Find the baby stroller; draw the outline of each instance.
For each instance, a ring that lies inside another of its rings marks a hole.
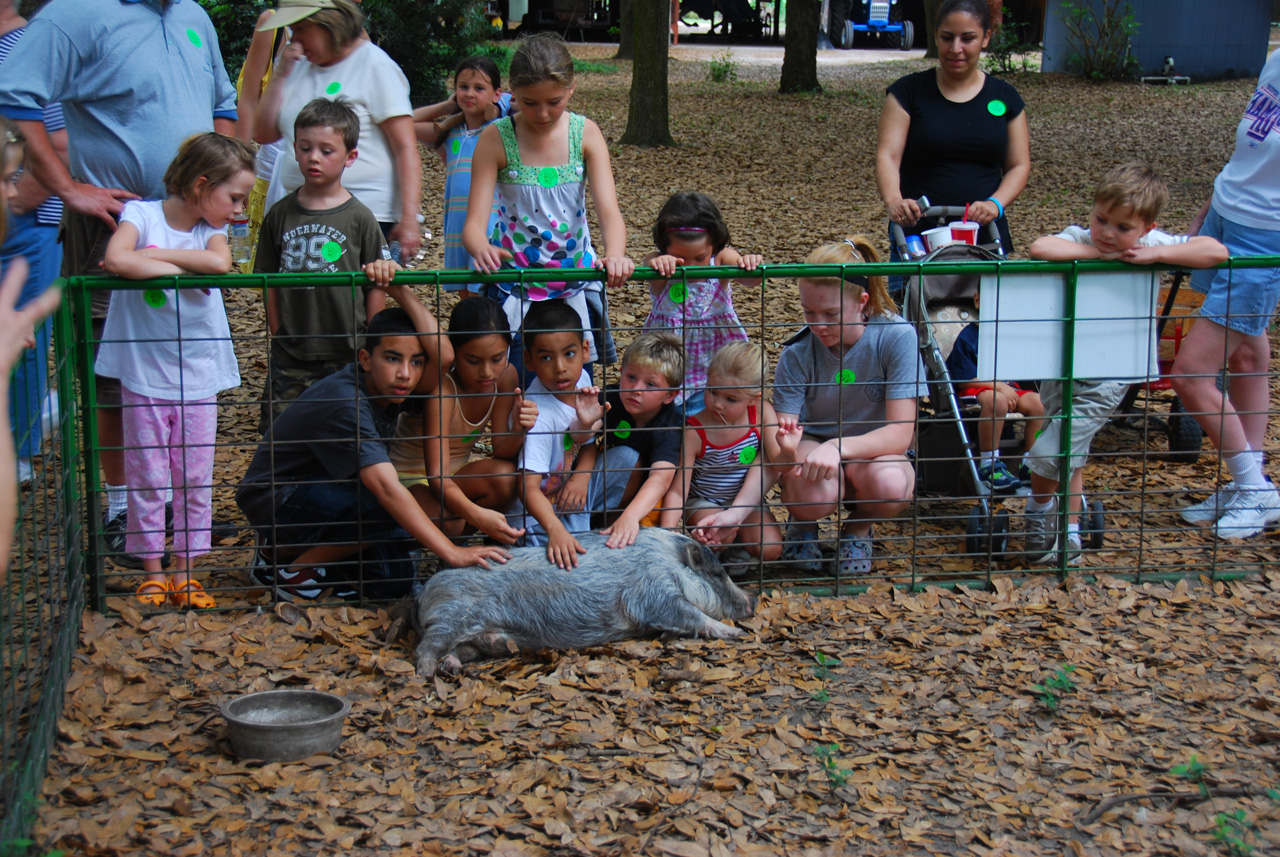
[[[976,419],[980,410],[976,398],[958,396],[945,362],[961,330],[979,318],[975,299],[982,276],[976,273],[924,274],[907,277],[903,314],[916,328],[919,347],[928,378],[930,420],[921,422],[918,433],[918,474],[920,492],[977,498],[977,503],[967,515],[965,549],[968,554],[1003,556],[1008,552],[1009,510],[996,507],[1001,500],[979,476],[976,444],[965,422]],[[923,262],[997,261],[1006,257],[995,224],[989,224],[977,245],[955,244],[941,247],[924,257]],[[1081,536],[1087,547],[1101,548],[1104,520],[1102,503],[1095,500],[1081,517]],[[923,214],[944,223],[965,216],[964,207],[927,207]],[[899,224],[892,225],[893,239],[902,258],[908,258],[905,236]],[[1006,423],[1006,441],[1013,444],[1012,419]]]

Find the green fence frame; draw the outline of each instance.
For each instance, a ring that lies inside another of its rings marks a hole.
[[[363,279],[362,274],[173,277],[147,282],[128,282],[105,277],[78,277],[60,281],[66,299],[54,319],[57,378],[63,413],[54,459],[61,467],[52,486],[58,515],[43,521],[32,503],[21,506],[16,555],[0,597],[0,622],[6,673],[17,665],[28,667],[28,681],[16,682],[8,677],[0,693],[0,856],[25,851],[24,833],[30,830],[77,641],[81,615],[91,588],[93,609],[105,609],[96,523],[101,520],[99,468],[88,297],[95,290],[213,285],[226,289],[340,285],[355,288]],[[1046,263],[1001,261],[876,264],[856,266],[859,274],[974,273],[1063,273],[1066,295],[1064,365],[1072,366],[1077,279],[1082,273],[1133,270],[1132,266],[1111,262]],[[513,270],[490,275],[467,271],[418,271],[401,273],[398,280],[417,286],[439,287],[446,284],[596,280],[600,275],[589,270]],[[913,590],[929,586],[991,586],[993,577],[1027,577],[1027,571],[988,569],[976,575],[938,581],[911,562],[910,575],[891,578],[894,585]],[[770,265],[757,269],[766,290],[775,279],[841,276],[844,266]],[[16,609],[42,587],[49,612],[40,623],[19,622]],[[1227,565],[1219,570],[1216,554],[1209,578],[1231,578],[1277,566],[1279,560]],[[1140,557],[1137,570],[1109,570],[1118,576],[1154,580],[1185,577],[1200,571],[1144,570]],[[845,595],[863,591],[864,583],[838,579],[805,585],[820,594]],[[738,267],[681,269],[677,280],[740,276]],[[1222,268],[1280,267],[1280,256],[1231,259]],[[24,545],[56,545],[56,559],[41,566]],[[642,281],[658,278],[651,268],[638,268],[633,279]],[[1070,572],[1061,554],[1057,574],[1061,580]],[[763,586],[776,585],[761,570],[755,582]],[[18,693],[33,681],[38,685],[38,694]],[[765,321],[762,308],[759,328],[765,332],[776,323]],[[800,319],[785,319],[785,327],[799,327]],[[1069,403],[1071,378],[1066,378],[1065,398]],[[27,663],[34,650],[36,665]],[[1070,423],[1069,404],[1063,418]]]
[[[75,394],[77,375],[70,356],[73,337],[69,314],[60,311],[53,320],[56,361],[55,371],[61,415],[50,449],[43,457],[42,477],[20,495],[13,555],[8,560],[8,573],[0,592],[0,656],[3,660],[3,680],[0,684],[0,855],[28,853],[25,836],[33,823],[78,639],[82,612],[86,602],[86,561],[80,436],[77,427],[81,417]]]
[[[929,274],[1019,274],[1032,273],[1064,275],[1065,307],[1064,365],[1072,366],[1077,282],[1079,275],[1097,272],[1134,272],[1136,266],[1110,261],[1042,262],[1018,261],[929,262],[881,263],[852,266],[826,265],[763,265],[753,273],[762,277],[761,289],[769,289],[773,280],[840,276],[848,268],[856,267],[858,274],[913,275],[925,271]],[[361,273],[341,274],[235,275],[220,278],[198,277],[172,277],[140,282],[101,277],[73,277],[64,282],[68,302],[83,326],[77,341],[77,368],[81,373],[81,389],[92,391],[92,367],[88,355],[88,302],[91,291],[102,288],[127,289],[167,288],[215,285],[225,289],[250,288],[261,291],[270,288],[345,286],[355,288],[365,280]],[[398,274],[397,282],[434,288],[471,283],[508,283],[533,284],[551,281],[598,281],[600,273],[592,269],[510,269],[488,275],[466,270],[411,271]],[[85,506],[94,521],[98,512],[97,437],[95,420],[86,421],[84,442],[86,471]],[[894,578],[894,583],[916,590],[927,585],[990,585],[992,577],[1017,573],[989,568],[975,579],[938,582],[930,571],[922,572],[913,563],[908,579]],[[681,269],[673,280],[685,281],[712,277],[731,278],[744,273],[733,265],[692,269]],[[1280,267],[1280,256],[1233,258],[1219,267],[1228,269],[1267,267]],[[1066,495],[1067,464],[1065,454],[1072,416],[1069,404],[1072,378],[1064,377],[1064,398],[1069,402],[1064,412],[1062,498]],[[836,578],[830,586],[816,585],[815,590],[837,595],[861,591],[865,586]],[[750,331],[784,327],[795,328],[803,323],[799,318],[772,322],[761,318],[757,326],[743,316],[743,324]],[[102,568],[94,538],[87,547],[90,572]],[[652,268],[638,267],[631,280],[642,282],[660,277]],[[1215,566],[1212,576],[1235,575],[1257,571],[1257,567],[1219,571]],[[102,587],[94,585],[92,605],[97,609],[105,608]],[[1057,572],[1063,579],[1069,572],[1064,551],[1060,553]],[[1138,579],[1164,573],[1139,569],[1126,573]],[[85,412],[93,414],[95,405],[91,395],[85,403]],[[1170,269],[1155,267],[1150,269],[1155,277]],[[764,585],[770,582],[763,572],[756,580]]]

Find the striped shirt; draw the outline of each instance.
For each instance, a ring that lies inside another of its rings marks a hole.
[[[36,209],[36,222],[45,225],[59,225],[62,216],[63,204],[59,197],[50,196]],[[50,134],[66,128],[60,103],[53,103],[43,107],[43,122],[46,132]],[[0,36],[0,65],[4,62],[25,31],[25,27],[20,27]]]
[[[695,458],[689,489],[690,496],[719,505],[728,505],[732,502],[741,488],[751,465],[756,462],[761,453],[761,441],[759,433],[755,426],[757,420],[756,409],[753,405],[748,410],[748,420],[751,426],[741,437],[727,445],[719,446],[710,443],[700,422],[696,417],[689,417],[686,422],[696,430],[702,442],[702,446]]]

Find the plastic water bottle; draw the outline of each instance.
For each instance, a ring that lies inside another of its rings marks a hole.
[[[400,241],[393,240],[387,245],[392,260],[403,267],[415,265],[425,257],[428,244],[432,238],[432,232],[428,229],[423,229],[422,236],[423,240],[420,249],[413,259],[407,261],[402,258],[402,246]],[[416,217],[420,225],[424,222],[425,218],[420,212]]]
[[[248,265],[251,255],[251,248],[249,222],[246,217],[245,219],[234,219],[229,222],[229,243],[232,255],[233,264],[237,266]]]

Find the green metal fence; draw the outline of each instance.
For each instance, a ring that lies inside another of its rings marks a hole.
[[[180,277],[137,284],[93,276],[63,281],[65,303],[56,318],[56,382],[63,408],[55,446],[45,451],[38,485],[23,492],[17,547],[0,598],[4,680],[0,695],[0,851],[12,849],[30,824],[76,642],[80,614],[87,597],[94,610],[111,610],[131,602],[135,573],[115,567],[102,550],[99,406],[94,394],[89,298],[93,290],[218,286],[228,298],[245,385],[220,397],[219,410],[230,429],[220,438],[214,481],[216,517],[239,518],[231,496],[258,438],[245,414],[256,414],[268,340],[262,323],[253,321],[260,296],[266,288],[356,288],[363,279],[360,275]],[[931,395],[916,419],[918,490],[908,511],[876,526],[876,566],[871,577],[841,577],[837,566],[819,573],[798,573],[781,564],[757,563],[746,580],[757,587],[799,586],[830,594],[850,594],[881,581],[903,587],[989,585],[996,576],[1113,574],[1139,578],[1236,576],[1277,566],[1274,534],[1235,544],[1180,523],[1176,512],[1188,499],[1208,493],[1223,476],[1220,458],[1206,445],[1193,464],[1164,448],[1164,431],[1171,394],[1136,384],[1127,412],[1115,415],[1086,472],[1086,492],[1104,508],[1099,543],[1079,569],[1068,568],[1065,553],[1046,566],[1028,568],[1015,550],[1020,498],[997,498],[974,490],[962,476],[970,451],[962,446],[941,452],[934,440],[955,434],[955,422],[940,405],[943,384],[925,378]],[[796,279],[843,276],[840,266],[769,265],[756,271],[763,279],[757,290],[737,286],[738,314],[750,338],[766,347],[770,376],[782,343],[804,325],[796,297]],[[930,262],[927,274],[988,275],[998,281],[1028,274],[1057,280],[1062,290],[1061,311],[1045,317],[1062,324],[1061,366],[1074,366],[1079,280],[1099,273],[1145,271],[1116,263]],[[223,609],[269,606],[271,595],[246,577],[254,542],[253,531],[242,527],[236,535],[221,539],[198,571]],[[494,273],[428,271],[401,274],[443,323],[456,297],[440,289],[446,284],[592,280],[592,271],[541,271]],[[639,332],[643,310],[613,312],[613,332],[622,347]],[[743,272],[735,268],[682,269],[670,285],[681,288],[709,276],[728,278]],[[921,273],[920,263],[856,265],[858,275]],[[1280,257],[1230,260],[1227,267],[1280,267]],[[655,272],[640,268],[630,289],[646,289]],[[1140,317],[1155,338],[1164,309]],[[829,548],[840,521],[839,516],[820,530]],[[765,503],[785,518],[775,487]],[[616,379],[616,368],[597,370],[596,381]],[[1150,277],[1169,279],[1168,272],[1150,271]],[[974,428],[974,417],[964,414],[962,424]]]
[[[13,552],[0,593],[0,854],[27,853],[24,837],[34,818],[77,641],[86,595],[85,531],[82,486],[83,470],[79,431],[80,412],[76,395],[77,376],[68,343],[72,341],[69,317],[64,311],[53,320],[57,359],[50,378],[59,403],[59,417],[50,426],[30,484],[21,488]],[[31,402],[27,410],[35,424],[13,427],[19,437],[38,429],[44,402]]]
[[[1095,449],[1094,466],[1105,477],[1112,465],[1125,464],[1128,477],[1118,482],[1109,478],[1096,480],[1088,495],[1104,506],[1106,550],[1096,551],[1085,573],[1216,575],[1254,570],[1269,563],[1254,551],[1190,534],[1173,519],[1184,493],[1210,490],[1220,468],[1217,456],[1207,449],[1183,490],[1174,490],[1166,457],[1159,449],[1163,417],[1155,412],[1165,407],[1171,395],[1140,391],[1135,401],[1140,410],[1122,417],[1122,432],[1134,448]],[[909,587],[990,580],[992,576],[1028,572],[1007,545],[984,538],[997,513],[1011,504],[994,500],[974,540],[974,503],[981,507],[985,498],[959,483],[940,493],[935,487],[918,495],[909,512],[877,531],[885,550],[877,552],[883,570],[875,575]],[[838,266],[779,265],[763,267],[759,301],[739,299],[739,315],[751,338],[766,345],[771,371],[780,343],[804,325],[795,307],[796,279],[840,275]],[[1062,323],[1062,366],[1073,366],[1078,279],[1096,274],[1141,271],[1156,279],[1168,273],[1108,262],[967,262],[930,262],[928,274],[986,274],[1000,280],[1028,274],[1059,279],[1063,293],[1059,319]],[[516,282],[530,284],[555,280],[589,280],[597,276],[590,271],[521,270],[483,276],[471,271],[432,271],[401,274],[444,323],[453,299],[439,287],[470,282]],[[224,290],[306,287],[355,288],[363,279],[358,275],[236,276],[216,281]],[[838,574],[798,575],[761,565],[754,576],[757,583],[806,585],[837,593],[859,590],[867,581],[841,579]],[[234,543],[215,546],[213,573],[229,572],[228,589],[236,591],[252,535],[246,529]],[[77,278],[66,283],[70,307],[86,307],[89,293],[96,288],[151,288],[178,283],[177,278],[146,283],[124,283],[98,278]],[[97,553],[94,538],[87,545],[94,603],[101,609],[112,591],[115,572]],[[86,507],[91,521],[101,520],[95,508],[98,497],[95,420],[86,421]],[[917,433],[948,432],[950,420],[937,416],[937,406],[925,406],[918,417]],[[264,353],[265,335],[256,331],[233,333],[239,355]],[[684,269],[671,284],[676,286],[709,276],[729,277],[743,272],[735,268]],[[218,472],[214,491],[225,499],[218,507],[234,517],[228,498],[240,473]],[[246,376],[244,388],[222,399],[228,408],[256,404],[255,380]],[[614,334],[622,345],[636,334],[643,319],[637,312],[624,322],[614,313]],[[919,273],[920,263],[857,266],[858,274]],[[225,440],[226,458],[246,460],[257,437]],[[86,327],[74,362],[87,381],[90,373]],[[1232,259],[1228,268],[1276,266],[1276,258]],[[1155,309],[1141,319],[1154,338],[1161,316]],[[634,278],[642,289],[656,274],[641,268]],[[968,454],[962,449],[944,458],[954,463]],[[938,461],[919,461],[921,470],[931,469]],[[186,278],[184,285],[207,282],[208,278]],[[98,407],[90,398],[85,409],[92,416]],[[1016,531],[1018,514],[1014,508],[1009,526]],[[1067,574],[1064,556],[1055,571]],[[1061,419],[1069,424],[1072,417],[1069,406]],[[1064,376],[1069,400],[1071,376]]]

